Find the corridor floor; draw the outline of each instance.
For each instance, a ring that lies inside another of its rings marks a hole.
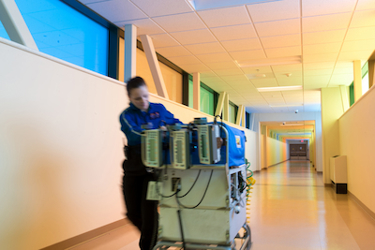
[[[351,196],[343,194],[336,194],[332,188],[324,186],[321,175],[315,172],[308,161],[288,161],[253,174],[256,180],[251,199],[251,203],[248,207],[251,212],[250,225],[252,233],[252,245],[251,250],[308,250],[312,249],[353,250],[357,249],[370,250],[375,249],[375,221],[355,202]],[[91,249],[100,250],[134,250],[139,249],[137,243],[139,234],[130,224],[119,229],[115,230],[84,244],[71,248],[75,250]]]

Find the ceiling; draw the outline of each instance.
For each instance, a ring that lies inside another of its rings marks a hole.
[[[297,121],[281,122],[283,121],[277,122],[261,122],[260,124],[262,128],[262,132],[267,134],[267,136],[277,139],[281,141],[289,139],[306,139],[313,140],[315,136],[314,132],[315,132],[315,120],[307,120],[305,121]]]
[[[350,85],[353,80],[353,60],[361,60],[363,65],[375,49],[375,0],[284,0],[276,1],[240,0],[79,0],[84,4],[118,26],[123,28],[125,24],[134,24],[137,28],[138,35],[148,34],[153,40],[156,51],[189,73],[200,72],[202,81],[217,92],[226,91],[234,104],[246,106],[247,111],[254,113],[275,112],[291,112],[298,109],[302,112],[320,111],[320,88],[342,85]],[[271,92],[258,92],[258,87],[291,86],[302,85],[302,90]]]

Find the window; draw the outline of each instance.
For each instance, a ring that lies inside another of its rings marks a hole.
[[[361,70],[362,76],[362,95],[368,91],[369,89],[369,77],[368,70],[369,72],[368,66],[368,62],[366,62],[362,68]],[[350,107],[351,106],[355,103],[354,86],[354,80],[351,85],[349,87]]]
[[[246,123],[245,121],[245,126],[247,129],[251,129],[250,126],[250,116],[251,114],[247,112],[245,112],[246,118],[245,117],[246,121],[245,119]]]
[[[214,93],[213,93],[209,90],[201,86],[203,85],[201,83],[200,94],[200,111],[204,112],[213,116],[214,114]]]
[[[108,68],[108,50],[109,34],[108,29],[60,1],[56,0],[15,0],[18,7],[40,51],[66,61],[107,76]],[[1,24],[0,31],[0,36],[9,39],[3,26]]]
[[[217,104],[218,94],[213,90],[202,82],[200,84],[200,111],[204,112],[213,116],[214,116],[215,112],[215,109]],[[189,107],[193,108],[193,79],[191,75],[189,75]]]
[[[229,105],[229,122],[236,123],[237,112],[238,110],[238,106],[237,106],[233,103],[230,100]]]
[[[369,72],[368,67],[368,62],[366,62],[364,66],[362,68],[362,95],[366,93],[369,89],[369,77],[368,70]]]

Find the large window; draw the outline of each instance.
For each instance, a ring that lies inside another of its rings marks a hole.
[[[102,74],[107,75],[108,69],[108,47],[109,35],[108,29],[60,1],[56,0],[15,0],[18,7],[40,51],[71,63]],[[0,25],[0,36],[9,39],[2,24]]]
[[[214,116],[215,112],[216,99],[218,94],[213,90],[202,82],[200,84],[200,111],[204,112],[210,115]],[[189,75],[189,107],[193,108],[193,80],[191,75]]]

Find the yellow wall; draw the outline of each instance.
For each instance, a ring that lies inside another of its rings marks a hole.
[[[286,155],[286,145],[284,142],[274,139],[270,137],[267,137],[267,147],[266,151],[267,157],[267,167],[271,166],[284,161],[287,160]]]
[[[330,157],[340,154],[339,143],[339,124],[338,120],[343,113],[344,112],[342,103],[340,90],[339,87],[335,87],[331,88],[321,88],[321,102],[322,130],[323,152],[323,179],[326,184],[331,183],[329,176],[329,169]]]
[[[348,179],[348,190],[353,194],[373,212],[375,213],[375,196],[373,192],[375,188],[375,184],[374,180],[375,176],[375,155],[374,151],[375,133],[375,88],[374,86],[364,95],[339,119],[340,134],[340,155],[347,155]]]
[[[124,218],[124,206],[121,192],[122,162],[124,158],[122,149],[124,136],[120,129],[119,115],[128,104],[123,83],[41,53],[29,50],[23,46],[0,38],[0,189],[0,208],[1,220],[0,235],[1,249],[23,250],[28,249],[40,249],[114,222]],[[162,103],[183,122],[190,122],[195,117],[201,117],[207,115],[183,105],[152,95],[149,100]],[[257,143],[255,132],[243,128],[247,137],[246,156],[255,168],[257,164],[255,147]]]

